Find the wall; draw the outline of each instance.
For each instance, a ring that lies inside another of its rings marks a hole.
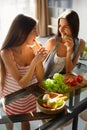
[[[79,37],[83,38],[87,43],[87,0],[73,0],[73,6],[72,6],[75,11],[77,11],[78,15],[79,13],[80,23],[80,30]]]

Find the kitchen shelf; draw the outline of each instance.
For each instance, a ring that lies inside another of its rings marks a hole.
[[[48,0],[48,7],[49,7],[53,8],[51,7],[55,8],[54,7],[67,8],[72,8],[72,0]]]

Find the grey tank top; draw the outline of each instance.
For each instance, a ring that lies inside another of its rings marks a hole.
[[[65,57],[58,57],[56,53],[56,51],[58,47],[58,45],[60,41],[60,39],[57,39],[56,44],[56,45],[47,57],[43,63],[44,68],[45,72],[44,80],[45,79],[49,77],[51,77],[55,74],[53,73],[65,73]],[[78,50],[79,44],[80,43],[78,39],[75,39],[75,46],[74,51],[71,58],[72,59],[75,57]]]

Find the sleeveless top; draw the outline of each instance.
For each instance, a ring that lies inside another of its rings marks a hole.
[[[13,102],[8,105],[4,105],[6,106],[2,108],[6,108],[3,110],[5,111],[7,115],[22,114],[23,114],[36,111],[36,97],[34,95],[30,94],[31,95],[28,95],[18,100]],[[22,89],[19,85],[7,70],[6,71],[6,78],[4,86],[2,93],[2,97],[3,97],[16,91]],[[28,71],[29,67],[30,66],[21,66],[17,64],[16,64],[19,71],[21,75],[23,75]],[[29,82],[29,85],[33,84],[37,82],[36,74],[34,73],[32,80]]]
[[[59,73],[62,71],[65,65],[65,57],[60,57],[56,55],[58,54],[55,53],[53,61],[54,63],[54,67],[53,67],[51,72],[50,73],[49,77],[52,77],[52,75],[58,72]]]
[[[44,79],[51,77],[56,73],[62,73],[62,74],[66,73],[65,70],[65,58],[67,57],[61,57],[57,56],[56,50],[58,47],[59,42],[57,40],[55,48],[52,49],[54,50],[52,50],[50,55],[49,58],[47,56],[48,59],[45,60],[43,64],[45,70],[45,74]],[[75,57],[78,50],[79,45],[80,43],[79,39],[75,39],[75,46],[74,51],[71,57],[72,60],[74,57]]]

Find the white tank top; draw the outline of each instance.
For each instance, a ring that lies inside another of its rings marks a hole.
[[[54,57],[54,64],[55,68],[54,66],[51,71],[50,76],[54,74],[54,73],[61,72],[63,69],[65,65],[65,57],[60,57],[56,55],[58,54],[55,54]]]

